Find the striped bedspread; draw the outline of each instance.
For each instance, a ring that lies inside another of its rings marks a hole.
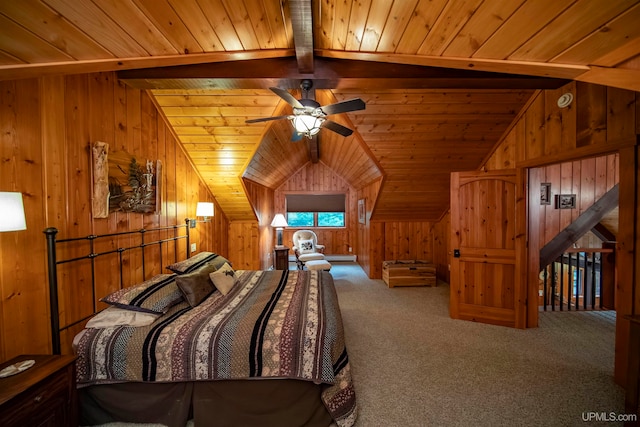
[[[282,378],[306,380],[326,385],[322,395],[325,405],[339,426],[350,426],[355,422],[356,405],[348,358],[345,346],[342,321],[332,277],[329,273],[313,271],[274,271],[237,271],[238,282],[226,296],[217,291],[193,309],[185,302],[179,303],[151,325],[144,327],[119,326],[102,329],[86,329],[77,343],[77,367],[79,387],[96,384],[132,381],[165,382],[229,379]]]

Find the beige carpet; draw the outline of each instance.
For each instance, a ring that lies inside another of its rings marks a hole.
[[[624,413],[624,391],[613,382],[613,368],[615,317],[593,312],[568,312],[540,313],[540,328],[521,330],[450,319],[448,313],[449,286],[442,283],[437,288],[411,287],[389,289],[381,280],[369,280],[361,269],[348,264],[335,264],[332,270],[339,297],[360,412],[357,427],[382,426],[574,426],[597,425],[583,421],[589,412]],[[601,425],[623,425],[608,422]]]
[[[624,391],[612,382],[615,318],[595,312],[569,312],[541,313],[540,328],[519,330],[450,319],[448,313],[449,286],[442,283],[437,288],[411,287],[388,289],[382,280],[370,280],[356,263],[333,263],[332,269],[341,308],[359,408],[357,427],[487,426],[593,426],[599,423],[582,421],[591,412],[624,413]],[[129,427],[133,424],[113,423],[110,427]],[[623,423],[607,422],[599,425],[615,426]]]

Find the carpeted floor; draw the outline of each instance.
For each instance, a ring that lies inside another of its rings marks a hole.
[[[449,286],[442,282],[437,288],[411,287],[388,289],[382,280],[369,280],[361,269],[337,262],[332,269],[339,297],[360,412],[357,427],[380,426],[583,426],[597,424],[583,421],[591,412],[624,413],[624,391],[612,381],[613,368],[615,317],[601,315],[596,312],[566,312],[540,313],[540,328],[521,330],[450,319],[448,313]]]
[[[490,426],[590,426],[599,424],[582,420],[595,413],[624,413],[624,391],[612,382],[613,366],[615,317],[592,312],[566,312],[540,313],[540,328],[521,330],[450,319],[448,313],[449,286],[443,283],[434,288],[421,287],[387,288],[382,280],[370,280],[356,263],[333,263],[332,269],[341,308],[359,408],[357,427]],[[119,423],[108,426],[128,427],[133,425]],[[615,426],[623,423],[607,422],[600,425]]]

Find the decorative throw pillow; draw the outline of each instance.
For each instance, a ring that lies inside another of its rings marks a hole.
[[[138,327],[150,325],[160,316],[159,314],[128,310],[129,309],[122,309],[115,306],[111,306],[98,313],[89,320],[85,327],[88,328],[99,329],[117,326],[121,326]]]
[[[225,263],[223,266],[214,272],[210,273],[211,280],[217,289],[224,295],[228,293],[236,283],[235,272],[230,265]]]
[[[215,289],[209,275],[216,270],[214,265],[208,265],[192,273],[180,275],[176,277],[176,284],[181,291],[184,297],[191,307],[195,307],[198,305],[212,293]]]
[[[310,253],[314,253],[315,251],[314,243],[312,239],[308,239],[310,240],[301,240],[297,243],[299,243],[299,252],[302,254]]]
[[[160,274],[138,285],[119,290],[99,300],[114,306],[125,309],[159,314],[163,314],[172,306],[183,300],[183,296],[181,292],[178,288],[175,281],[176,274]]]
[[[220,255],[210,252],[201,252],[185,260],[167,266],[166,268],[178,274],[185,274],[193,272],[207,265],[213,265],[216,269],[221,267],[225,263],[230,263],[228,260]]]

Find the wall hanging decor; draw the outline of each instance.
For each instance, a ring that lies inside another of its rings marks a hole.
[[[109,175],[108,154],[109,145],[104,142],[96,142],[91,145],[92,167],[92,180],[93,184],[92,191],[92,212],[94,218],[107,218],[109,213],[109,190],[108,179]]]
[[[94,218],[106,218],[111,212],[161,213],[161,192],[160,185],[161,181],[162,165],[160,161],[146,160],[140,162],[133,156],[123,151],[109,153],[108,143],[96,142],[92,145],[93,171],[93,186],[92,205]]]
[[[576,194],[560,194],[555,196],[555,209],[576,209]]]
[[[543,205],[550,205],[551,201],[551,183],[541,183],[540,188],[540,204]]]
[[[364,224],[365,224],[366,220],[365,199],[359,199],[358,202],[358,219],[359,223]]]

